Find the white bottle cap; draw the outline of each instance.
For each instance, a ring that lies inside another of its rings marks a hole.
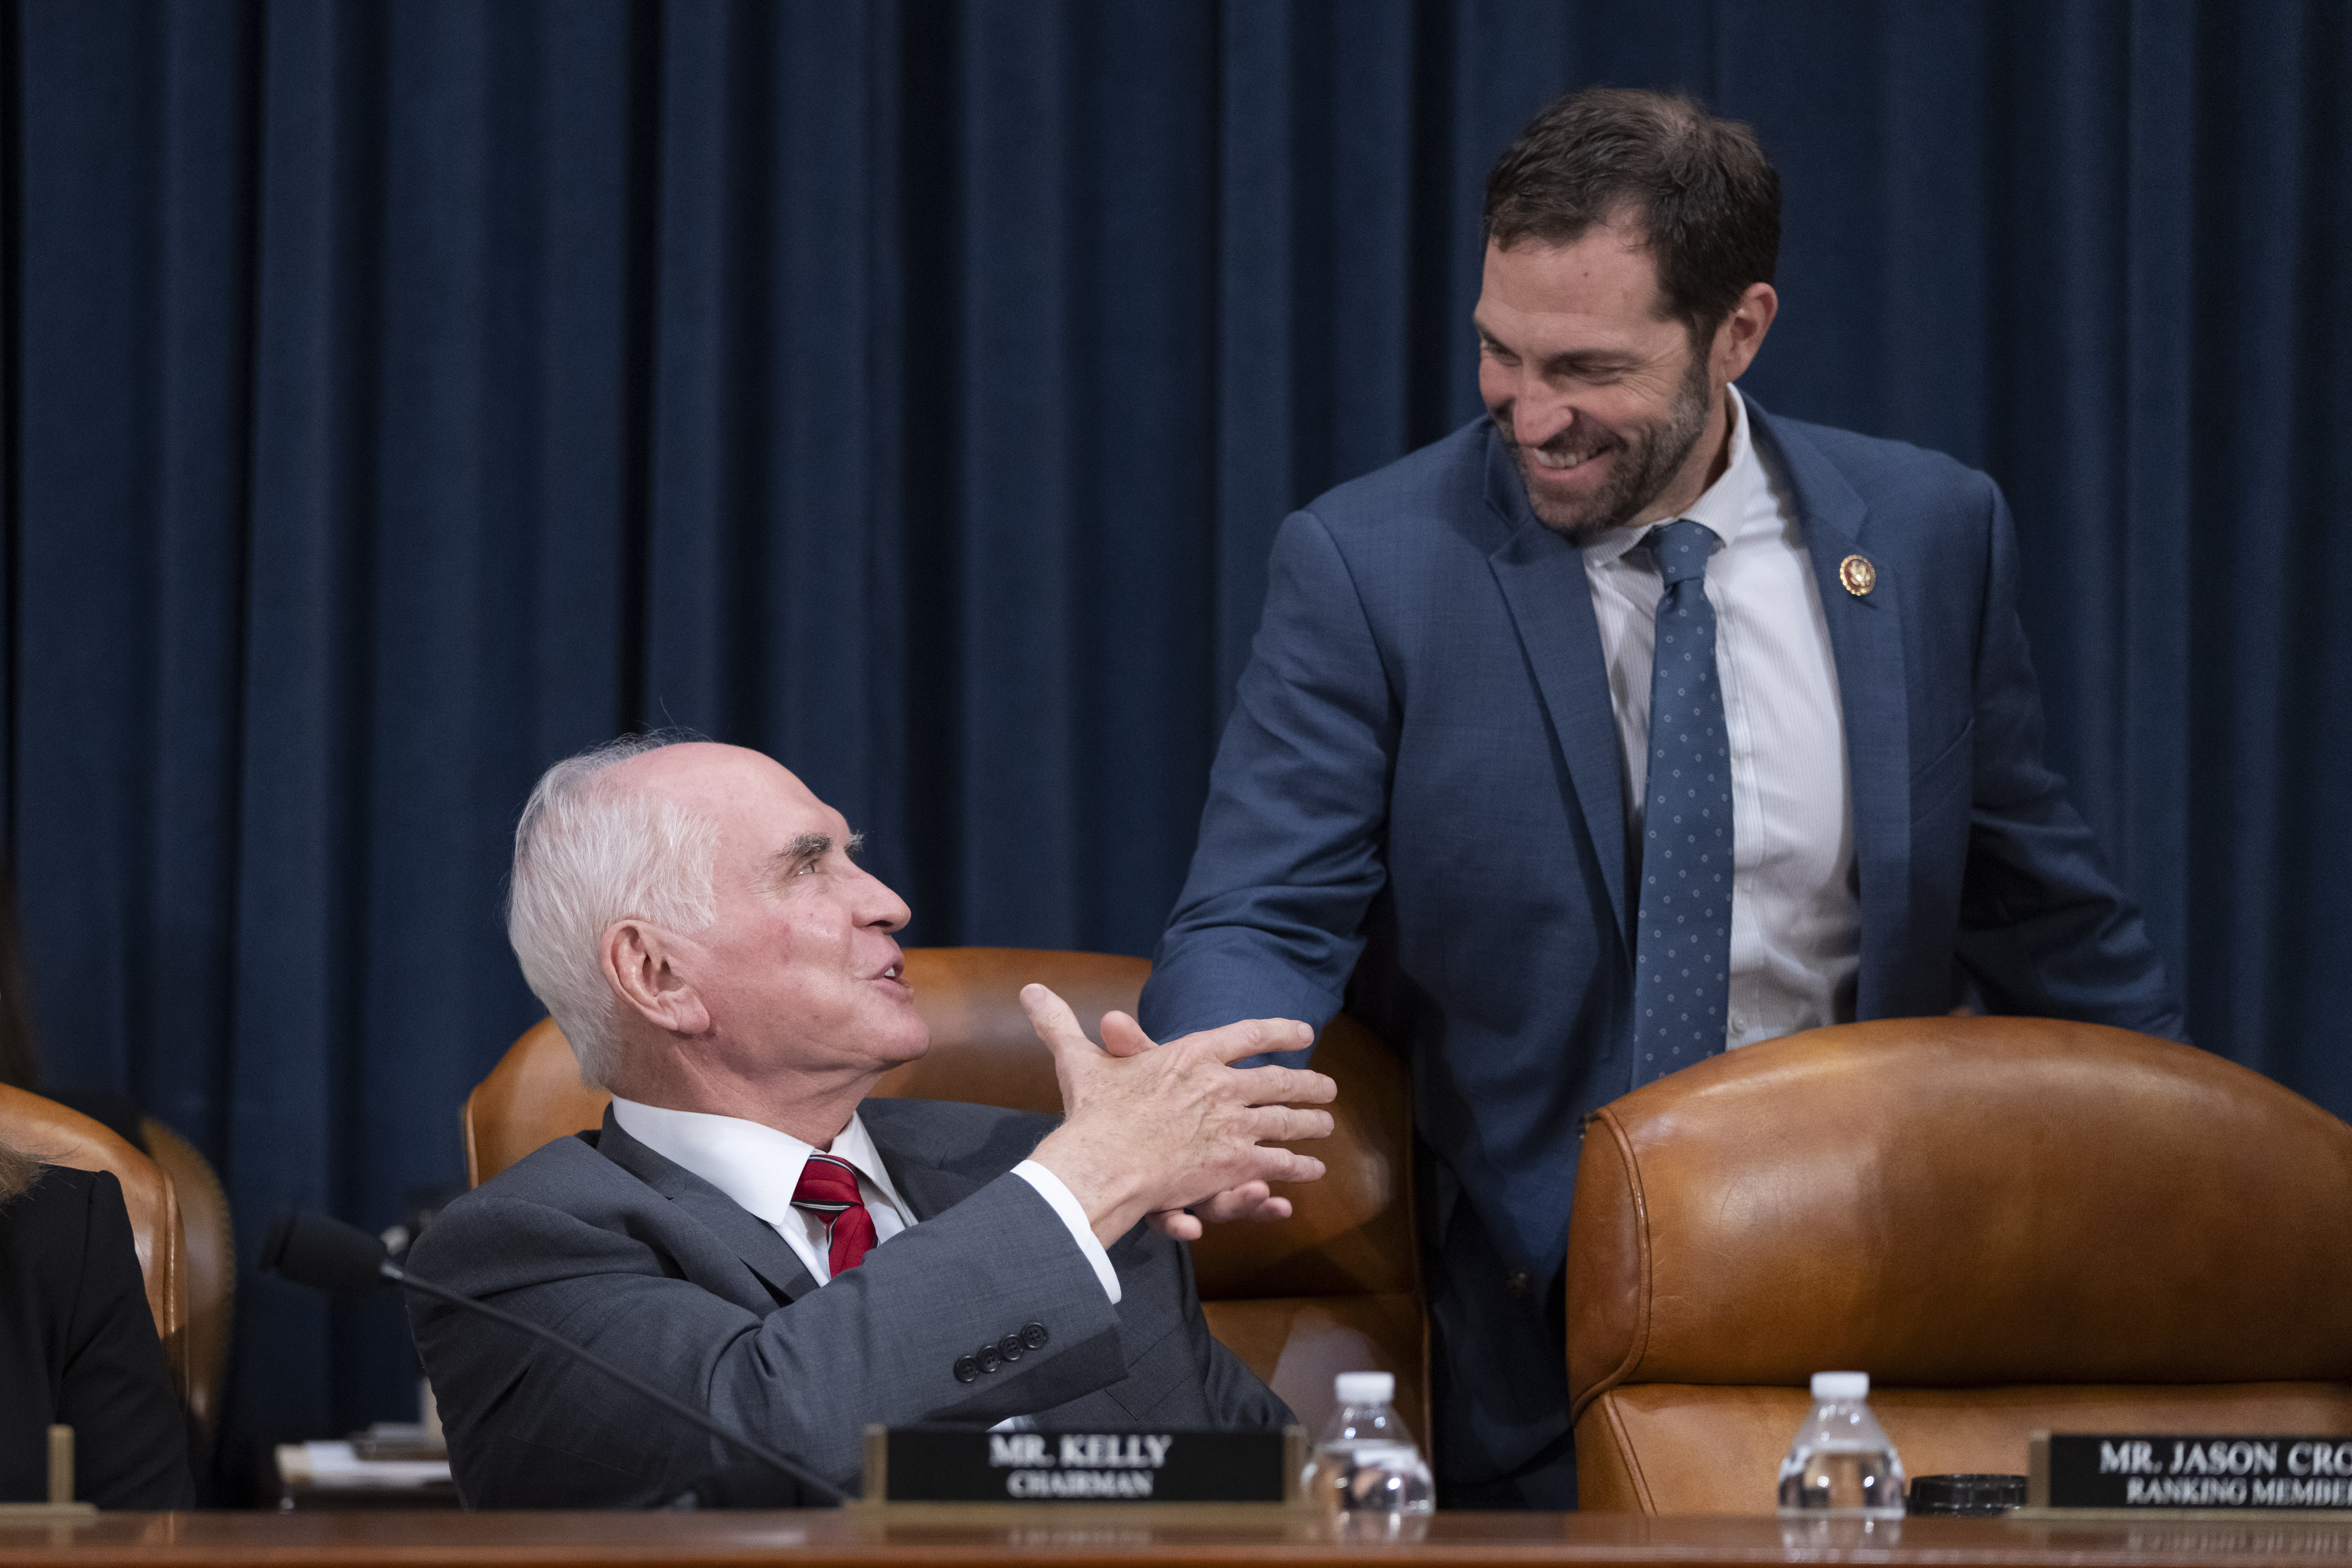
[[[1335,1380],[1336,1398],[1342,1405],[1386,1404],[1393,1401],[1395,1380],[1393,1373],[1382,1372],[1357,1372],[1339,1373]]]
[[[1811,1396],[1817,1401],[1835,1399],[1860,1399],[1867,1396],[1870,1386],[1869,1373],[1863,1372],[1821,1372],[1812,1375],[1811,1383]]]

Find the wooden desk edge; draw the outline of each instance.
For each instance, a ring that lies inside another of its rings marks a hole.
[[[1223,1568],[1263,1562],[1282,1568],[1341,1568],[1374,1558],[1391,1563],[1516,1568],[1733,1568],[1864,1562],[1915,1568],[2251,1568],[2268,1563],[2352,1565],[2352,1523],[2273,1515],[2208,1520],[1914,1519],[1875,1542],[1793,1542],[1771,1516],[1655,1517],[1556,1514],[1439,1514],[1426,1521],[1425,1540],[1336,1540],[1314,1515],[1273,1505],[944,1504],[843,1510],[640,1514],[529,1512],[459,1514],[269,1513],[110,1514],[0,1532],[0,1568],[229,1568],[229,1564],[335,1568],[594,1568],[628,1563],[700,1568],[784,1562],[800,1568],[905,1568],[936,1563],[978,1568],[1034,1561],[1063,1568]]]

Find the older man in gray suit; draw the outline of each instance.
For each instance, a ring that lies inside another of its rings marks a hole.
[[[414,1252],[415,1272],[549,1326],[853,1490],[866,1424],[1280,1426],[1290,1413],[1205,1330],[1180,1236],[1198,1234],[1189,1204],[1219,1216],[1287,1211],[1265,1184],[1319,1177],[1321,1163],[1269,1144],[1328,1132],[1328,1102],[1331,1080],[1303,1069],[1231,1068],[1238,1058],[1307,1045],[1304,1024],[1242,1023],[1154,1048],[1129,1018],[1110,1015],[1097,1048],[1052,993],[1031,985],[1022,997],[1058,1067],[1067,1114],[1061,1122],[997,1109],[864,1098],[884,1070],[923,1054],[928,1043],[894,940],[908,907],[853,858],[858,843],[842,818],[770,758],[732,747],[636,740],[562,763],[540,782],[519,826],[509,930],[527,978],[576,1048],[584,1079],[615,1096],[602,1129],[546,1146],[448,1207]],[[515,1331],[419,1297],[411,1321],[442,1412],[459,1490],[476,1507],[647,1505],[676,1496],[740,1454]]]

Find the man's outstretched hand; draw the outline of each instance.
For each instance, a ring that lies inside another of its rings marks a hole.
[[[1221,1192],[1184,1208],[1156,1211],[1146,1216],[1154,1229],[1172,1238],[1190,1242],[1202,1238],[1205,1224],[1245,1220],[1273,1221],[1289,1217],[1293,1211],[1290,1199],[1273,1194],[1265,1181],[1251,1181],[1237,1188]],[[1124,1058],[1158,1048],[1135,1018],[1120,1011],[1107,1012],[1100,1024],[1104,1047],[1112,1056]]]
[[[1031,1156],[1055,1173],[1085,1207],[1097,1239],[1107,1246],[1148,1215],[1164,1233],[1189,1240],[1201,1234],[1201,1218],[1281,1217],[1289,1212],[1288,1201],[1272,1196],[1267,1183],[1315,1181],[1325,1173],[1322,1162],[1272,1144],[1329,1135],[1333,1124],[1328,1111],[1297,1107],[1327,1104],[1337,1096],[1333,1080],[1311,1070],[1276,1067],[1238,1069],[1229,1064],[1254,1054],[1301,1049],[1313,1042],[1307,1026],[1291,1020],[1248,1020],[1157,1046],[1123,1013],[1104,1018],[1105,1049],[1087,1039],[1066,1004],[1045,986],[1031,984],[1021,994],[1034,1027],[1055,1056],[1066,1119]]]
[[[1289,1198],[1273,1194],[1265,1182],[1253,1181],[1180,1209],[1155,1211],[1146,1216],[1149,1224],[1162,1234],[1185,1242],[1199,1240],[1204,1233],[1205,1224],[1241,1220],[1272,1221],[1289,1217],[1293,1211]]]

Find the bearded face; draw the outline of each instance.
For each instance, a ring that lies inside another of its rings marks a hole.
[[[1499,435],[1517,463],[1537,519],[1580,547],[1615,529],[1659,516],[1654,505],[1690,462],[1707,424],[1711,390],[1706,359],[1694,348],[1674,399],[1663,414],[1614,430],[1579,419],[1542,446],[1526,447],[1515,437],[1511,404],[1489,411]],[[1579,488],[1559,482],[1589,463],[1596,463],[1595,483]]]
[[[1646,523],[1686,507],[1702,492],[1713,451],[1704,442],[1723,396],[1711,358],[1715,334],[1692,331],[1664,311],[1654,260],[1637,228],[1619,224],[1597,226],[1566,246],[1524,241],[1507,249],[1487,248],[1484,287],[1475,318],[1481,343],[1480,390],[1496,431],[1513,456],[1537,518],[1580,546],[1615,528]]]

